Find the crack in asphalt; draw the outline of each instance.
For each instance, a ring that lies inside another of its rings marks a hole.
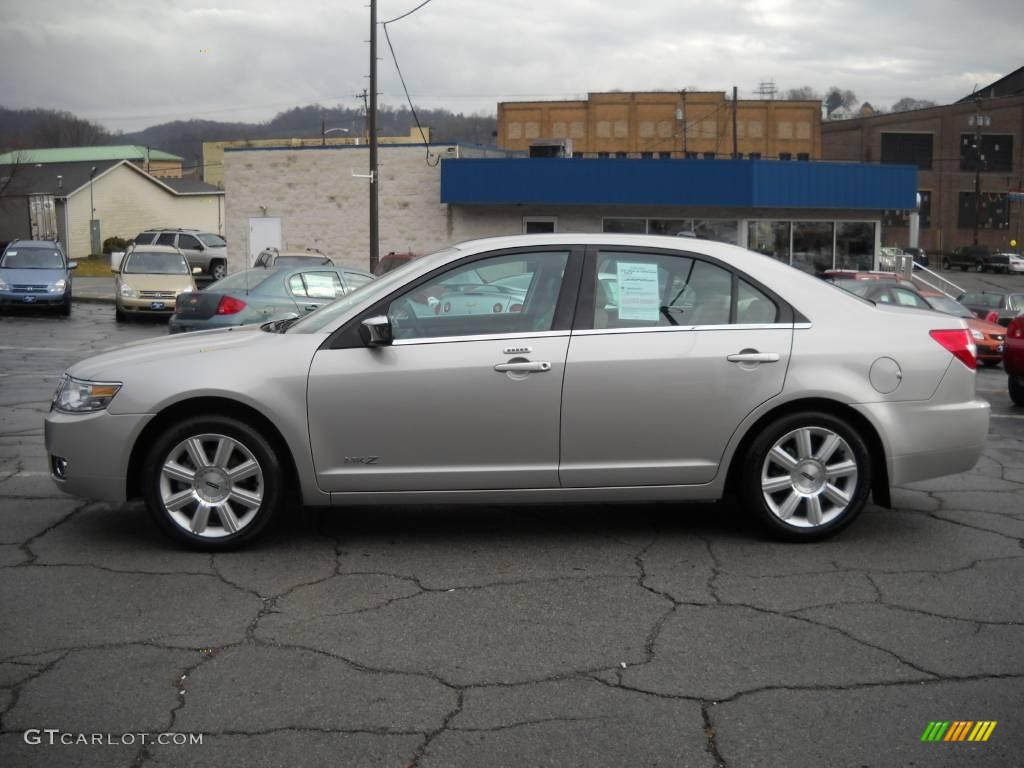
[[[449,729],[452,721],[462,710],[465,698],[464,690],[455,687],[456,695],[456,702],[454,707],[447,712],[440,727],[432,731],[427,733],[422,744],[414,751],[413,758],[405,768],[419,768],[419,763],[424,757],[431,744],[443,733]]]
[[[716,768],[726,768],[726,763],[719,750],[717,743],[717,732],[715,727],[712,722],[710,714],[710,704],[705,700],[701,700],[701,713],[707,742],[706,749],[708,753],[714,761]]]

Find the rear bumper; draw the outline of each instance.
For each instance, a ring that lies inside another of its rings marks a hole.
[[[901,485],[911,482],[968,471],[978,462],[986,443],[989,427],[990,404],[981,398],[953,403],[940,403],[933,400],[860,404],[853,406],[877,427],[886,444],[886,456],[890,485]]]

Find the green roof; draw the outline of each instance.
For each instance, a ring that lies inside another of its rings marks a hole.
[[[18,150],[0,155],[0,164],[10,164],[15,162],[32,163],[85,162],[111,160],[130,160],[145,161],[148,153],[149,161],[184,161],[181,157],[159,150],[142,146],[126,145],[112,145],[110,146],[98,146]]]

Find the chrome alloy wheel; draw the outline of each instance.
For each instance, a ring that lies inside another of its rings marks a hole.
[[[826,525],[841,515],[849,506],[854,497],[858,476],[858,466],[855,455],[846,440],[832,430],[822,427],[801,427],[786,434],[776,441],[765,457],[761,470],[761,489],[765,503],[773,515],[788,525],[803,528],[812,528]]]
[[[253,521],[263,504],[264,492],[264,474],[253,453],[236,439],[220,434],[198,434],[183,440],[167,453],[160,471],[159,490],[163,504],[171,520],[185,531],[205,538],[219,538],[238,533]]]

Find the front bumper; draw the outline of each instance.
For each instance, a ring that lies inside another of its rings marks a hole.
[[[164,298],[160,299],[148,298],[126,298],[118,296],[116,300],[116,305],[118,309],[127,314],[132,314],[158,316],[170,316],[174,311],[176,298]]]
[[[41,306],[48,307],[60,306],[70,301],[71,297],[70,292],[53,293],[49,292],[17,292],[9,291],[0,291],[0,306],[11,307],[19,306],[28,308]]]
[[[132,448],[140,432],[152,417],[148,414],[113,415],[106,411],[84,414],[67,414],[53,410],[46,415],[44,423],[45,443],[51,477],[59,489],[73,496],[122,504],[126,499],[127,470]],[[55,472],[58,457],[65,461],[63,477],[59,477]]]

